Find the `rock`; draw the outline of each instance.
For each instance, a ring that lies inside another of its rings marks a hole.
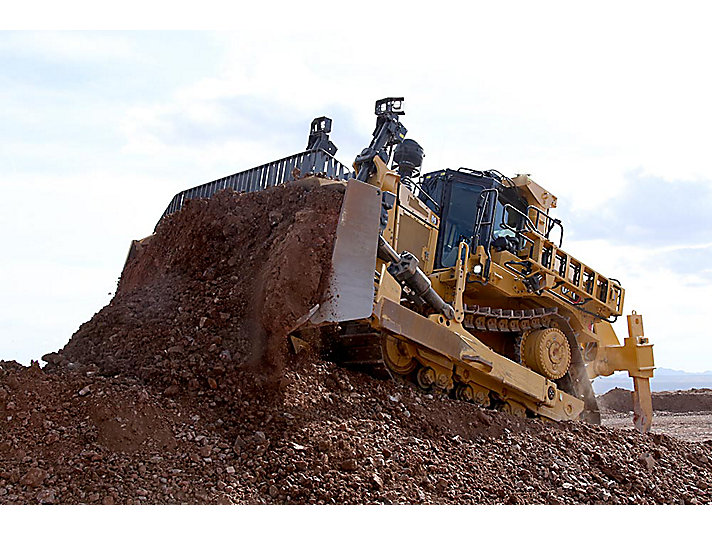
[[[63,358],[60,354],[54,353],[49,353],[45,355],[41,357],[41,359],[46,362],[55,365],[61,362]]]
[[[493,424],[493,420],[491,416],[483,411],[484,410],[479,410],[475,413],[477,418],[483,425],[487,426],[491,426]]]
[[[374,487],[379,490],[383,488],[384,484],[383,485],[383,481],[381,478],[378,474],[373,474],[371,477],[371,482]]]
[[[178,385],[176,384],[172,384],[163,391],[164,395],[169,396],[174,396],[179,393],[180,389]]]
[[[268,212],[268,219],[271,226],[276,226],[282,219],[282,213],[278,211],[273,211]]]
[[[445,398],[444,394],[426,395],[399,381],[380,381],[321,359],[316,353],[297,356],[288,351],[286,330],[316,302],[313,289],[328,277],[330,265],[318,260],[325,270],[300,270],[321,242],[308,236],[305,254],[285,254],[296,241],[279,233],[295,226],[293,214],[286,214],[279,227],[268,227],[265,215],[272,209],[282,213],[281,202],[261,202],[256,213],[225,203],[211,213],[211,202],[225,198],[248,200],[261,194],[226,191],[210,199],[193,200],[159,226],[153,244],[163,239],[165,247],[152,250],[121,283],[134,283],[78,331],[66,347],[67,361],[77,362],[80,373],[57,367],[29,372],[0,361],[0,504],[87,504],[95,504],[346,503],[557,504],[712,502],[709,461],[712,443],[688,443],[671,437],[657,438],[604,426],[517,418]],[[48,473],[36,489],[18,482],[33,467]],[[652,473],[637,458],[648,450],[656,462]],[[299,272],[298,284],[285,292],[284,275]],[[181,217],[192,214],[202,225],[182,228]],[[264,346],[254,346],[253,327],[267,335]],[[199,275],[212,265],[217,273],[207,285]],[[301,205],[310,199],[307,192],[292,193]],[[91,400],[76,393],[91,383]],[[280,348],[270,345],[272,333],[279,334]],[[262,360],[254,349],[271,348]],[[271,189],[272,193],[288,192],[288,185]],[[309,288],[293,300],[290,293]],[[208,378],[214,379],[218,387],[210,390]]]
[[[46,479],[48,477],[48,473],[44,470],[38,467],[34,467],[29,469],[25,475],[20,478],[19,482],[24,485],[30,487],[37,487],[41,485]]]
[[[233,445],[233,450],[236,454],[240,454],[241,451],[244,447],[246,443],[245,442],[242,438],[238,436],[235,440],[235,441]]]
[[[651,454],[646,452],[647,453],[641,453],[638,458],[639,463],[650,472],[653,471],[656,464],[655,460]]]
[[[357,470],[358,466],[358,465],[355,459],[347,459],[341,462],[341,469],[345,471],[353,471]]]
[[[55,504],[55,491],[51,489],[44,489],[37,492],[36,498],[40,504]]]

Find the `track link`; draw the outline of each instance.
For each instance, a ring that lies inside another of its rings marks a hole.
[[[542,328],[556,327],[564,333],[570,345],[572,361],[567,374],[556,382],[559,388],[575,396],[584,402],[584,411],[580,417],[587,422],[600,424],[600,412],[585,367],[584,361],[576,335],[567,318],[558,313],[558,308],[542,308],[522,310],[503,309],[475,306],[466,310],[464,326],[474,334],[479,331],[508,333],[519,338],[523,333]],[[329,359],[345,367],[366,373],[380,379],[394,378],[394,374],[390,371],[385,362],[384,351],[385,334],[373,329],[367,321],[354,321],[339,324],[331,335],[331,347]],[[511,358],[521,364],[521,359],[517,349]]]
[[[383,356],[382,338],[384,334],[372,329],[366,321],[354,321],[340,324],[337,328],[331,344],[331,353],[329,359],[345,367],[354,369],[363,372],[380,379],[393,378],[386,365]]]

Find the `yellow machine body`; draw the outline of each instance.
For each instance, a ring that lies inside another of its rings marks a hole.
[[[345,189],[345,201],[352,219],[364,226],[365,203],[356,207],[351,198],[371,199],[371,244],[377,241],[375,216],[379,199],[366,193],[368,189],[395,194],[395,200],[381,235],[397,253],[412,252],[436,293],[453,308],[452,318],[438,313],[423,314],[408,302],[402,285],[389,272],[388,263],[377,257],[373,263],[374,270],[364,269],[362,285],[373,284],[372,313],[362,315],[360,337],[369,332],[379,346],[370,352],[352,344],[355,317],[350,317],[348,341],[339,346],[345,365],[368,367],[367,361],[354,357],[353,352],[368,352],[371,364],[380,357],[389,373],[409,379],[421,387],[439,390],[461,400],[471,401],[521,415],[533,415],[555,420],[600,420],[590,384],[592,378],[621,370],[628,371],[635,381],[635,428],[647,432],[652,420],[649,380],[654,368],[651,343],[644,336],[641,315],[628,315],[629,336],[621,345],[606,317],[622,315],[624,291],[618,282],[606,277],[561,249],[540,231],[557,199],[527,176],[519,176],[508,183],[538,209],[524,226],[528,246],[517,255],[509,251],[485,251],[481,245],[472,252],[466,242],[460,243],[454,267],[434,269],[440,218],[378,158],[374,172],[365,183],[350,179]],[[352,243],[338,240],[333,261],[338,273],[340,248],[351,248]],[[343,318],[322,315],[311,324],[344,323]],[[525,274],[508,266],[526,259],[531,266]],[[526,279],[538,281],[535,291]],[[352,272],[346,277],[352,281],[359,276]],[[340,287],[333,287],[332,295],[340,292]],[[520,345],[512,348],[512,338]]]

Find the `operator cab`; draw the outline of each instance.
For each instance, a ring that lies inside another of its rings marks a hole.
[[[440,215],[441,221],[435,260],[435,268],[450,268],[456,264],[459,243],[465,241],[474,249],[477,245],[492,246],[500,250],[506,249],[515,254],[524,246],[519,234],[525,223],[523,214],[527,213],[527,202],[516,192],[516,188],[503,186],[502,181],[507,179],[497,171],[479,171],[463,168],[457,170],[447,169],[424,174],[420,186],[419,197],[431,209]]]

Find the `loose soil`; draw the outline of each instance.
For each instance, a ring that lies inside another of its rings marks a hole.
[[[94,504],[189,503],[711,503],[712,441],[687,442],[654,432],[648,435],[582,423],[553,423],[519,418],[424,393],[400,381],[383,381],[335,366],[304,350],[297,356],[288,350],[286,335],[319,300],[327,280],[341,193],[297,183],[257,193],[222,192],[209,200],[193,201],[160,224],[155,235],[141,245],[126,266],[113,301],[80,328],[62,350],[45,356],[46,368],[0,362],[0,503]]]
[[[654,411],[653,426],[653,431],[685,440],[702,442],[712,440],[712,390],[707,388],[679,391],[653,392],[652,397]],[[602,411],[602,420],[603,424],[612,428],[628,429],[632,428],[632,399],[630,390],[616,388],[597,398]]]
[[[661,412],[681,413],[700,412],[712,412],[712,390],[705,388],[682,391],[664,392],[653,392],[652,401],[654,411]],[[631,391],[619,388],[615,388],[598,398],[599,406],[603,411],[612,412],[622,412],[626,413],[632,410],[632,400]]]

